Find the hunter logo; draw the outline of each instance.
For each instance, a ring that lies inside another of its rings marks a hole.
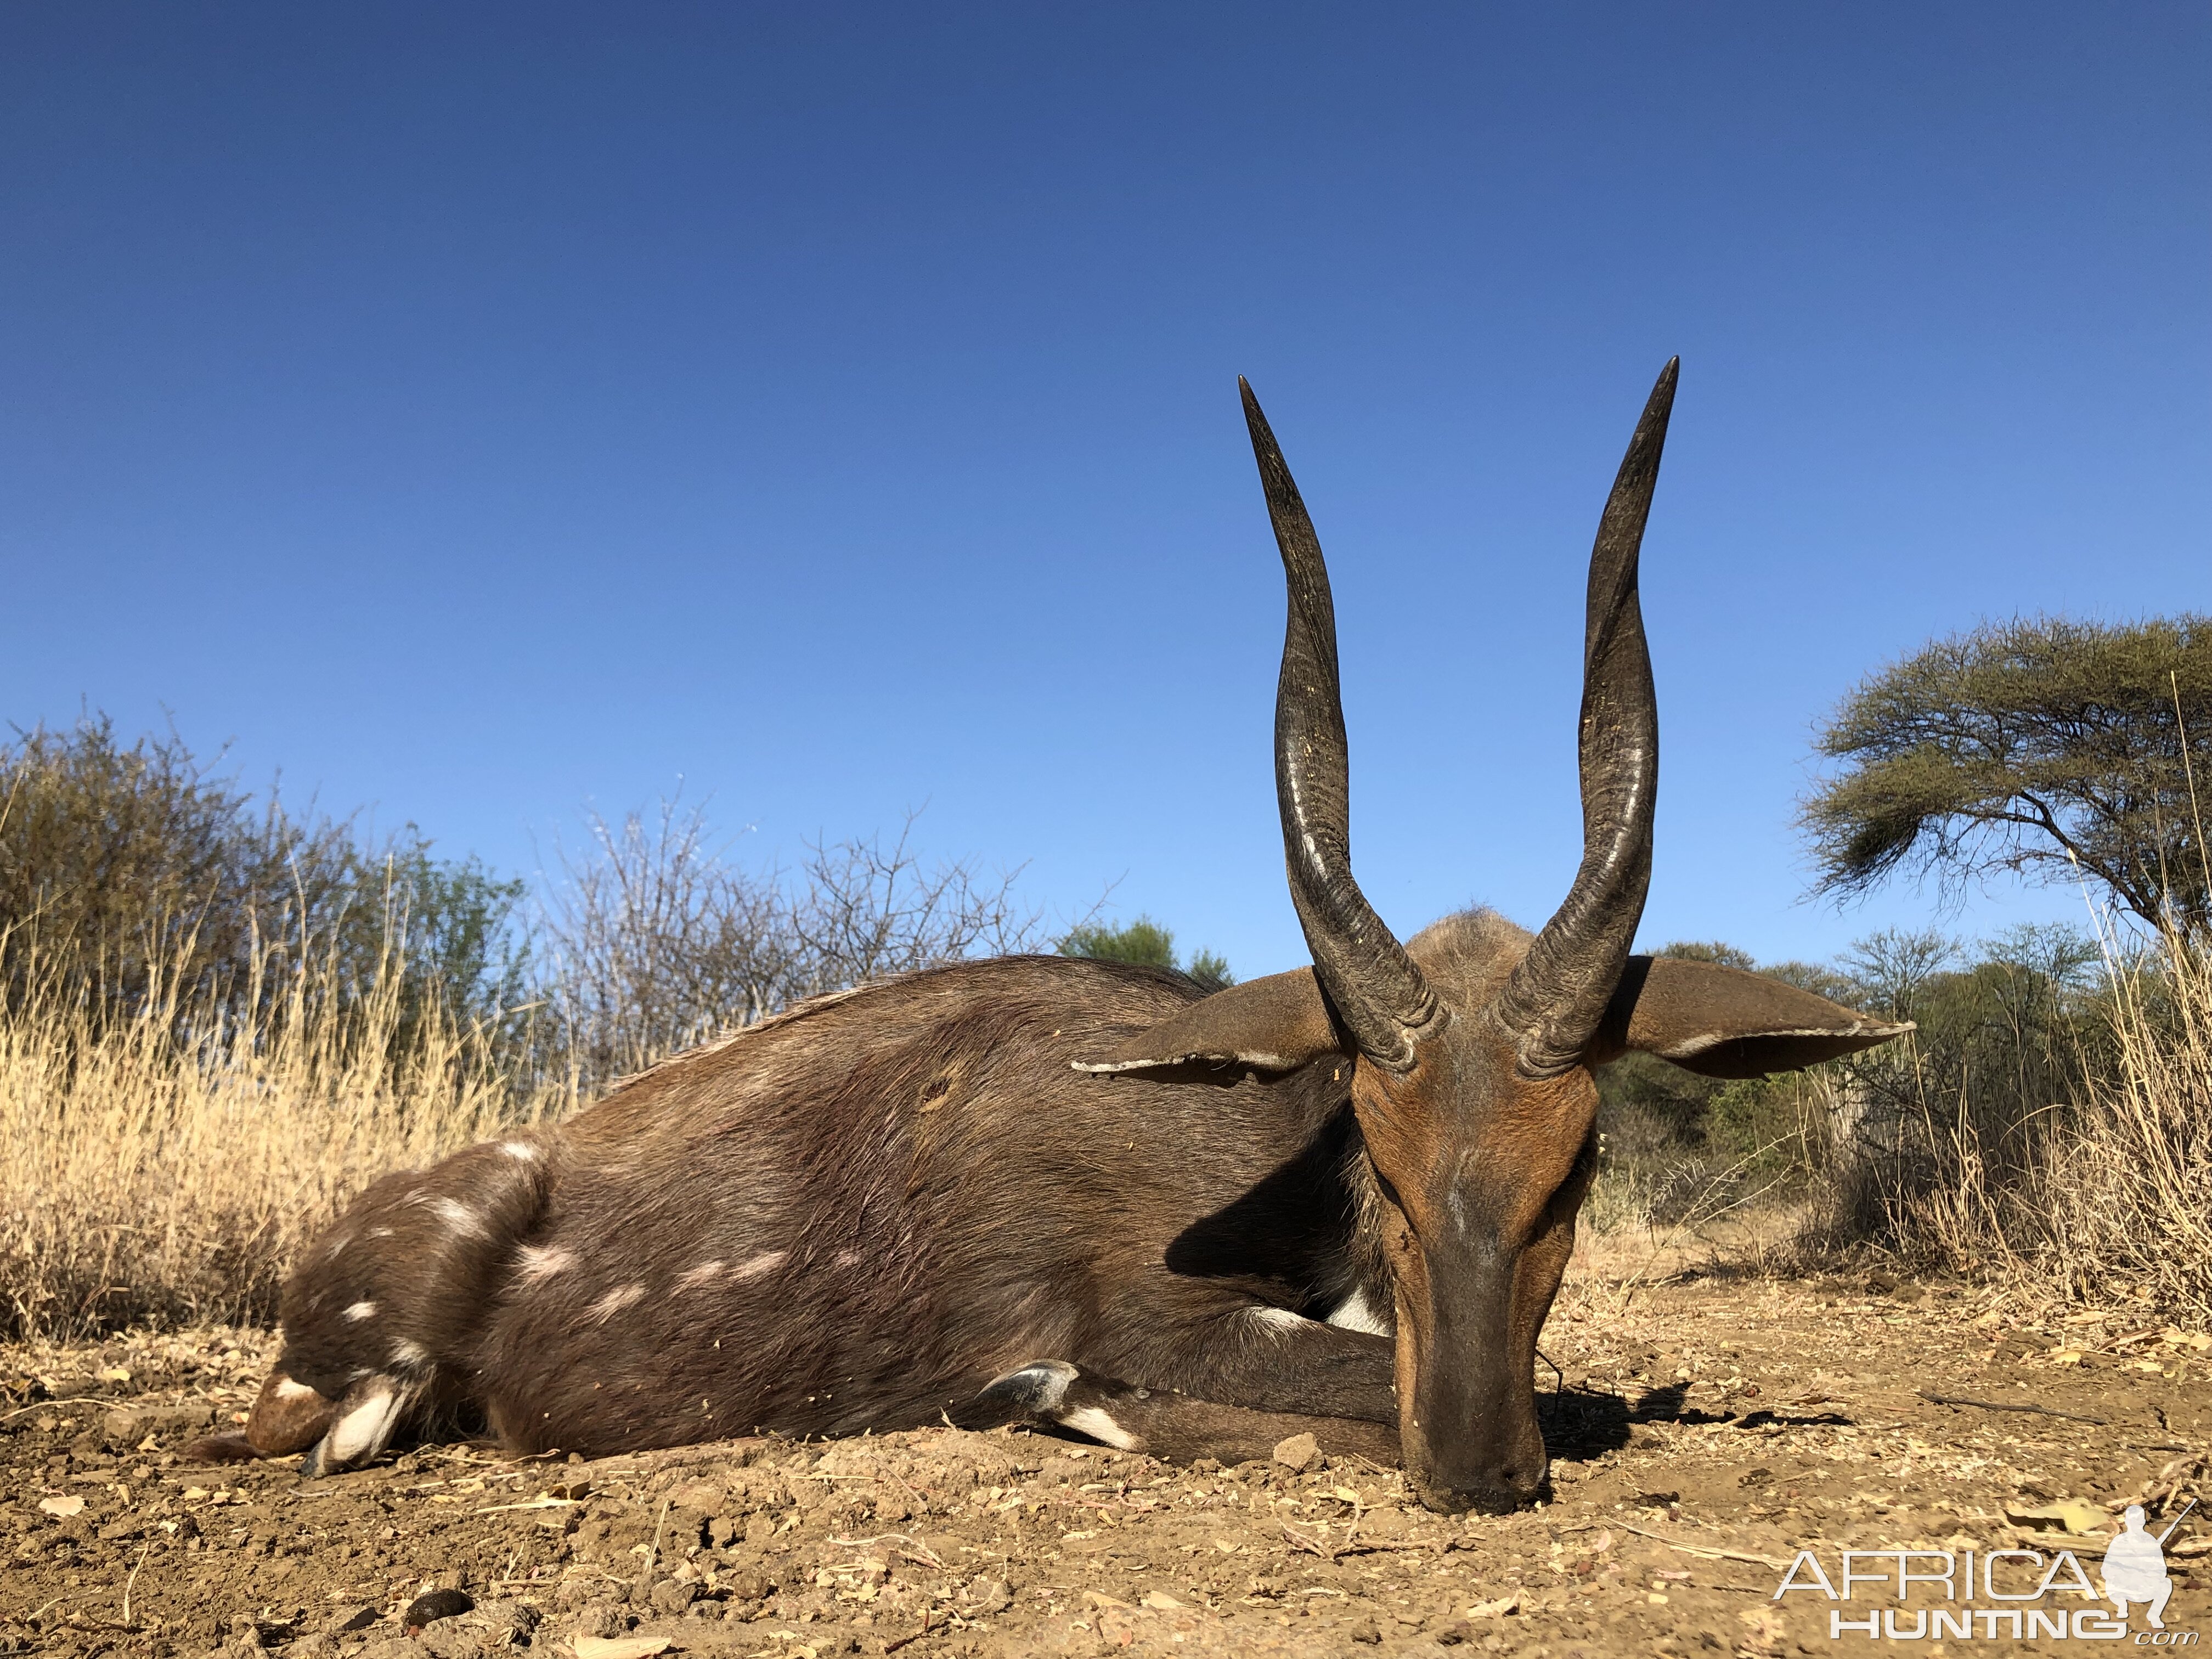
[[[2193,1647],[2197,1631],[2168,1631],[2163,1619],[2173,1587],[2164,1562],[2164,1545],[2197,1504],[2194,1498],[2161,1532],[2149,1533],[2141,1505],[2130,1505],[2100,1561],[2101,1589],[2071,1548],[2051,1553],[2026,1548],[1942,1550],[1901,1548],[1841,1551],[1833,1573],[1812,1549],[1798,1551],[1771,1598],[1778,1602],[1798,1592],[1856,1606],[1828,1608],[1830,1639],[1856,1634],[1879,1640],[2132,1639],[2135,1646]],[[2148,1629],[2131,1631],[2130,1608],[2140,1608]],[[2090,1606],[2055,1606],[2046,1598],[2070,1598]]]

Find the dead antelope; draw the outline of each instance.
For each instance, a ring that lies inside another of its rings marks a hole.
[[[1024,1419],[1170,1456],[1248,1457],[1304,1428],[1329,1446],[1398,1461],[1435,1508],[1510,1507],[1539,1492],[1547,1469],[1531,1385],[1535,1342],[1561,1279],[1594,1158],[1595,1068],[1633,1048],[1722,1078],[1796,1068],[1878,1043],[1900,1032],[1784,983],[1719,967],[1629,954],[1649,882],[1657,752],[1656,702],[1638,599],[1638,553],[1676,381],[1670,362],[1650,398],[1602,516],[1590,564],[1580,744],[1585,852],[1566,901],[1535,937],[1485,911],[1447,917],[1401,945],[1364,898],[1349,866],[1346,756],[1330,591],[1316,532],[1256,400],[1243,399],[1290,595],[1276,723],[1278,793],[1291,893],[1313,965],[1206,996],[1179,974],[1090,961],[1030,957],[959,964],[816,1000],[635,1077],[570,1121],[378,1181],[307,1255],[283,1295],[284,1348],[242,1435],[202,1443],[204,1456],[307,1454],[309,1472],[359,1465],[410,1428],[475,1419],[513,1451],[621,1452],[769,1430],[798,1436]]]

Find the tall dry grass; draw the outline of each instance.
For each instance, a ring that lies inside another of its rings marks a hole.
[[[2037,1062],[1962,1066],[1958,1053],[1932,1057],[1918,1035],[1856,1066],[1837,1066],[1838,1110],[1798,1260],[1804,1264],[1869,1245],[1917,1264],[2005,1284],[2031,1300],[2135,1304],[2201,1322],[2212,1320],[2212,943],[2173,931],[2144,949],[2107,937],[2101,977],[2066,1017],[2026,1033],[2004,1031],[1978,1055]],[[1984,1034],[2002,1024],[1993,1009]]]
[[[2131,962],[2112,962],[2106,1010],[2117,1062],[2091,1073],[2074,1110],[2057,1115],[2045,1138],[2031,1212],[2040,1222],[2027,1259],[2071,1298],[2106,1300],[2132,1298],[2212,1321],[2212,947],[2170,933],[2156,954]]]
[[[196,1002],[161,983],[122,1018],[62,962],[18,961],[17,1002],[0,1014],[0,1335],[70,1339],[131,1326],[272,1320],[283,1273],[299,1244],[325,1224],[349,1195],[388,1170],[425,1163],[499,1128],[565,1109],[565,1089],[517,1082],[489,1036],[404,995],[397,962],[367,988],[336,985],[331,961],[291,968],[272,995]]]

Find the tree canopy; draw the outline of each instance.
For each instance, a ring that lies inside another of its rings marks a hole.
[[[1864,681],[1844,700],[1818,740],[1819,751],[1839,767],[1807,798],[1801,819],[1814,846],[1820,890],[1849,897],[1902,872],[1954,885],[2002,872],[2052,881],[2088,875],[2153,928],[2202,931],[2212,925],[2203,820],[2212,814],[2212,618],[2184,615],[2116,625],[2039,617],[1996,623],[1933,643]]]
[[[1237,982],[1224,958],[1206,949],[1195,952],[1187,966],[1178,963],[1172,931],[1161,927],[1147,915],[1141,915],[1118,929],[1095,923],[1079,925],[1060,940],[1057,948],[1061,955],[1135,963],[1182,971],[1210,993]]]

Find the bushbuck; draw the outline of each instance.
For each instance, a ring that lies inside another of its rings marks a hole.
[[[308,1251],[283,1291],[284,1346],[242,1433],[202,1443],[207,1457],[307,1454],[307,1473],[360,1465],[401,1433],[475,1419],[514,1452],[613,1453],[767,1431],[796,1436],[1022,1420],[1171,1457],[1248,1458],[1304,1429],[1328,1448],[1401,1462],[1423,1500],[1439,1510],[1510,1507],[1539,1493],[1547,1475],[1531,1371],[1595,1159],[1596,1068],[1632,1048],[1729,1079],[1798,1067],[1878,1043],[1904,1030],[1746,971],[1630,954],[1649,879],[1657,757],[1656,706],[1638,598],[1638,554],[1677,379],[1670,362],[1650,397],[1602,515],[1589,568],[1579,758],[1585,848],[1571,892],[1535,936],[1485,910],[1446,917],[1401,945],[1360,893],[1349,862],[1347,770],[1330,587],[1313,526],[1249,386],[1243,401],[1290,598],[1275,724],[1278,793],[1290,889],[1313,964],[1207,994],[1177,973],[1106,962],[1032,956],[955,964],[815,999],[636,1075],[571,1119],[378,1180]]]

